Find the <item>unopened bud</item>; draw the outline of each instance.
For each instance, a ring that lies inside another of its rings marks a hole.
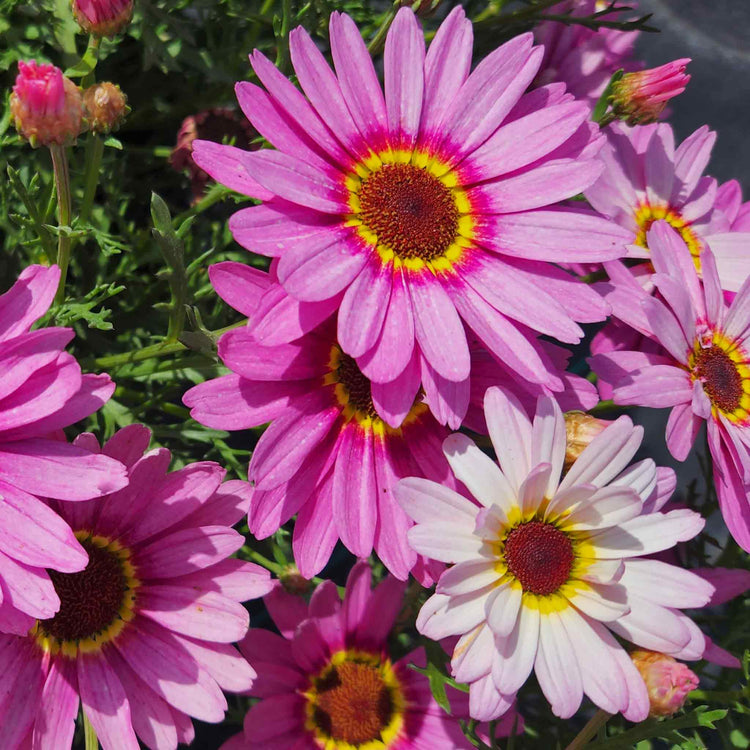
[[[614,115],[632,125],[645,124],[657,122],[668,101],[684,91],[691,77],[684,71],[691,59],[683,58],[655,68],[624,74],[621,79],[613,84],[611,101]]]
[[[284,569],[280,576],[280,581],[285,590],[290,594],[299,595],[304,595],[311,589],[311,581],[303,577],[296,566],[292,564]]]
[[[442,2],[442,0],[400,0],[399,7],[410,7],[418,17],[422,17],[425,18],[431,16],[437,9]]]
[[[117,129],[130,111],[126,97],[117,85],[109,82],[103,82],[92,85],[84,91],[83,97],[84,117],[91,132],[105,134]]]
[[[612,421],[599,419],[580,411],[571,411],[564,414],[566,429],[566,444],[565,467],[568,468],[575,461],[594,438],[610,425]]]
[[[74,17],[81,28],[85,33],[92,34],[99,37],[112,37],[124,30],[131,21],[133,12],[133,0],[72,0],[72,9]]]
[[[19,61],[19,72],[10,99],[10,110],[16,129],[34,147],[53,144],[64,145],[73,142],[81,131],[82,109],[82,98],[79,90],[73,82],[64,76],[59,68],[49,64],[37,64],[34,60],[27,62]]]
[[[648,691],[650,706],[650,717],[670,716],[683,706],[689,692],[697,688],[699,681],[698,677],[684,664],[665,654],[649,651],[638,650],[631,653],[632,660],[644,681]]]

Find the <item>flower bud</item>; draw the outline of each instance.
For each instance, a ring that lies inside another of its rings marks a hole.
[[[10,109],[17,131],[34,146],[56,144],[62,145],[72,143],[81,131],[82,109],[82,98],[79,90],[73,82],[64,76],[59,68],[49,64],[37,64],[34,60],[27,62],[19,61],[19,72],[10,99]]]
[[[632,125],[652,123],[658,120],[668,101],[684,91],[691,77],[684,72],[690,58],[679,59],[656,68],[624,74],[621,79],[613,84],[611,101],[614,115]]]
[[[648,692],[650,704],[650,717],[670,716],[682,707],[689,692],[695,689],[699,683],[698,677],[684,664],[665,654],[649,651],[638,650],[631,653],[632,660],[645,682]]]
[[[194,161],[192,157],[193,143],[196,139],[209,140],[217,142],[228,140],[236,147],[247,150],[251,149],[250,141],[256,134],[251,125],[229,108],[214,108],[186,117],[183,121],[177,136],[177,142],[170,156],[170,165],[178,171],[186,170],[190,177],[194,202],[202,197],[210,178]]]
[[[124,30],[130,22],[133,14],[133,0],[72,0],[72,9],[75,19],[84,32],[100,37],[112,37]]]
[[[92,85],[84,91],[83,96],[84,117],[91,132],[106,134],[118,128],[130,111],[127,105],[127,98],[116,84],[108,82],[103,82]]]
[[[579,457],[582,452],[595,437],[612,423],[608,420],[601,420],[580,411],[571,411],[564,414],[566,429],[566,447],[565,464],[566,470]]]
[[[290,563],[283,571],[280,576],[280,581],[285,590],[290,594],[301,595],[308,593],[311,587],[311,581],[303,577],[296,566]]]

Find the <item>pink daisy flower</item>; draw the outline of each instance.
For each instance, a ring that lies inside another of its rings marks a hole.
[[[619,224],[630,233],[628,256],[635,258],[650,258],[647,233],[654,221],[665,220],[678,232],[687,245],[699,270],[700,253],[707,247],[714,253],[723,289],[736,292],[750,272],[749,233],[732,231],[731,220],[716,206],[719,197],[716,179],[703,176],[716,136],[706,125],[696,131],[675,148],[673,130],[668,124],[648,125],[631,128],[615,123],[607,128],[607,143],[599,154],[605,168],[598,180],[583,193],[596,210]]]
[[[337,342],[335,320],[330,317],[290,343],[270,346],[258,342],[258,332],[271,325],[277,331],[294,329],[299,323],[301,305],[285,294],[269,275],[239,263],[225,262],[210,267],[211,281],[222,298],[249,317],[248,326],[225,333],[219,341],[219,356],[233,373],[191,388],[182,399],[198,422],[214,428],[236,430],[272,423],[258,441],[248,470],[255,489],[248,522],[254,536],[265,539],[298,512],[293,535],[294,557],[303,575],[310,578],[324,567],[338,538],[357,556],[366,558],[374,548],[389,570],[402,580],[411,572],[427,583],[426,572],[405,538],[410,521],[392,498],[392,485],[403,476],[422,476],[456,487],[439,446],[448,433],[431,414],[420,392],[420,369],[415,357],[395,383],[383,385],[370,381]],[[485,388],[493,384],[514,382],[481,347],[474,347],[472,388],[460,393],[472,427],[483,430],[483,420],[472,400],[480,402]],[[580,377],[561,375],[570,387],[569,408],[590,408],[597,400],[594,388]],[[422,379],[433,411],[441,415],[448,406],[428,379]],[[552,346],[549,354],[564,366],[564,355]]]
[[[267,570],[230,557],[245,541],[232,527],[248,509],[250,488],[240,480],[221,483],[225,472],[216,464],[202,461],[167,474],[171,454],[163,447],[144,454],[151,433],[139,424],[119,430],[101,451],[128,466],[129,485],[103,499],[82,503],[57,503],[57,510],[74,530],[89,559],[82,573],[49,573],[62,606],[53,617],[38,620],[27,636],[0,635],[0,747],[32,747],[62,749],[71,748],[79,702],[105,750],[138,750],[138,738],[149,748],[162,750],[191,742],[194,734],[190,716],[212,723],[222,721],[227,705],[221,690],[246,691],[256,675],[231,644],[246,635],[249,614],[239,602],[266,594],[272,588]],[[100,449],[91,433],[79,436],[77,444],[97,453]]]
[[[535,41],[544,46],[544,55],[537,81],[538,85],[561,81],[577,99],[583,100],[593,109],[613,74],[620,69],[631,71],[643,66],[633,58],[634,47],[639,31],[626,32],[615,29],[604,29],[595,30],[574,24],[567,25],[556,21],[546,21],[537,25],[534,30]],[[600,0],[567,0],[548,9],[547,13],[551,15],[570,13],[574,16],[589,16],[603,8]],[[635,4],[632,0],[626,4],[632,8]]]
[[[315,591],[308,605],[279,586],[264,599],[281,636],[267,630],[251,629],[239,647],[259,676],[249,694],[262,699],[251,708],[244,720],[244,734],[231,739],[221,750],[274,750],[280,746],[304,750],[328,748],[371,748],[375,750],[432,750],[436,748],[470,748],[456,717],[467,717],[465,695],[448,688],[454,716],[448,716],[433,698],[427,678],[407,665],[426,666],[423,649],[417,649],[394,662],[386,643],[402,605],[405,584],[389,576],[371,591],[371,573],[367,562],[358,562],[348,576],[343,603],[332,580],[323,582]],[[512,732],[514,713],[496,735],[507,736]]]
[[[621,256],[625,233],[591,212],[552,206],[592,185],[602,168],[595,156],[601,142],[596,126],[588,121],[589,109],[555,86],[523,94],[537,73],[543,52],[528,34],[515,38],[486,57],[471,75],[472,26],[458,6],[439,28],[426,54],[422,30],[411,9],[401,8],[389,32],[385,50],[385,95],[364,43],[351,17],[332,13],[330,31],[335,75],[304,28],[290,34],[291,56],[302,92],[293,86],[258,50],[250,58],[264,89],[249,83],[237,83],[238,102],[255,128],[277,149],[247,153],[206,141],[195,141],[193,159],[217,181],[265,202],[237,212],[229,222],[236,241],[252,251],[278,258],[278,278],[290,296],[338,311],[337,337],[343,350],[374,383],[392,382],[405,371],[417,350],[430,378],[443,378],[446,394],[469,377],[471,360],[464,323],[497,357],[519,363],[518,376],[560,391],[534,340],[518,332],[521,325],[564,342],[577,342],[583,334],[577,322],[604,320],[608,309],[596,293],[552,264],[558,261],[598,261]]]
[[[660,345],[659,353],[627,350],[596,354],[591,360],[591,366],[603,380],[614,385],[613,399],[620,404],[634,404],[659,408],[672,407],[666,431],[667,445],[677,460],[685,460],[703,421],[707,423],[710,452],[714,462],[714,479],[722,513],[732,535],[744,549],[750,550],[750,367],[750,282],[747,277],[731,306],[726,306],[713,253],[704,249],[699,258],[703,272],[703,287],[694,266],[692,253],[679,236],[666,222],[656,222],[647,235],[656,274],[652,277],[662,299],[653,298],[636,285],[629,296],[622,295],[612,302],[616,316]],[[749,241],[744,254],[750,259]]]
[[[0,507],[0,631],[25,634],[37,618],[51,617],[61,605],[45,568],[68,573],[84,569],[88,556],[62,518],[40,500],[39,496],[72,501],[87,500],[121,488],[127,482],[124,467],[114,459],[65,442],[62,429],[98,410],[110,398],[115,386],[107,375],[83,375],[75,358],[63,350],[74,336],[72,329],[52,327],[31,331],[31,326],[49,309],[58,285],[59,267],[30,266],[24,270],[10,290],[0,296]]]
[[[454,565],[441,575],[436,590],[418,615],[417,628],[432,640],[461,635],[450,662],[455,679],[470,684],[471,716],[484,721],[503,714],[533,669],[555,715],[568,718],[578,710],[584,693],[608,713],[622,712],[630,720],[641,721],[650,707],[644,683],[612,633],[644,647],[684,659],[699,659],[706,648],[701,631],[679,609],[706,604],[714,587],[683,569],[641,557],[670,547],[697,534],[705,524],[698,514],[686,509],[662,513],[655,510],[674,487],[674,472],[659,471],[650,458],[627,467],[641,443],[643,431],[623,415],[593,439],[561,479],[566,450],[566,428],[559,406],[549,397],[540,398],[533,423],[513,395],[494,387],[485,395],[485,414],[499,467],[464,434],[452,434],[444,443],[444,452],[457,478],[468,488],[476,503],[432,481],[410,477],[396,485],[395,496],[416,524],[409,532],[409,542],[420,554]]]

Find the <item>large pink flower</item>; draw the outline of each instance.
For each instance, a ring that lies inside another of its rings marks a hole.
[[[720,208],[733,204],[725,190],[719,192],[716,180],[702,174],[709,160],[716,135],[705,126],[694,132],[675,149],[673,129],[667,124],[637,126],[632,128],[615,123],[607,128],[607,143],[600,153],[605,168],[598,180],[584,191],[586,198],[596,210],[619,224],[630,233],[628,257],[650,258],[647,231],[655,221],[665,220],[682,236],[698,268],[701,252],[708,247],[714,253],[723,290],[736,292],[750,272],[749,232],[735,231],[731,218]],[[735,217],[739,207],[734,207]]]
[[[12,288],[0,297],[0,632],[25,633],[37,618],[52,617],[60,603],[45,568],[71,573],[84,568],[88,557],[65,522],[36,496],[72,501],[87,500],[121,488],[126,482],[124,467],[113,459],[65,442],[60,430],[78,421],[100,408],[113,393],[114,385],[107,375],[83,375],[77,361],[63,350],[75,334],[68,328],[47,328],[31,331],[31,326],[48,310],[57,288],[60,273],[57,267],[30,266],[24,270]]]
[[[338,538],[357,556],[367,557],[374,548],[390,571],[403,580],[419,561],[408,545],[405,537],[410,522],[391,497],[393,484],[402,476],[423,476],[455,486],[439,445],[447,433],[430,412],[420,391],[420,368],[416,356],[393,384],[372,383],[337,342],[335,319],[330,316],[306,334],[299,335],[299,321],[310,309],[289,297],[269,275],[238,263],[226,262],[210,267],[210,279],[222,298],[249,317],[248,326],[228,332],[219,340],[219,355],[233,373],[192,388],[183,398],[195,420],[218,429],[244,429],[272,422],[257,444],[249,468],[249,477],[256,487],[249,517],[250,530],[259,538],[267,537],[298,512],[293,539],[294,557],[304,576],[311,577],[325,565]],[[483,420],[476,406],[488,385],[514,382],[481,347],[473,347],[473,387],[459,393],[472,428],[483,430]],[[560,373],[570,392],[566,397],[569,408],[588,408],[597,401],[591,385],[581,378]],[[269,327],[277,331],[296,331],[293,343],[268,346],[258,340],[258,333]],[[425,379],[425,393],[433,412],[440,415],[447,406],[429,379]],[[553,348],[549,353],[559,361],[561,353]],[[421,562],[415,574],[425,580]],[[533,399],[540,393],[532,390],[524,396]]]
[[[105,750],[137,750],[139,737],[148,748],[164,750],[192,740],[191,716],[210,722],[222,721],[227,705],[221,690],[242,691],[249,689],[255,674],[231,644],[245,636],[249,615],[239,602],[266,594],[272,585],[266,570],[230,557],[245,541],[232,527],[248,509],[250,489],[243,481],[221,483],[225,472],[216,464],[202,461],[167,474],[170,452],[162,448],[145,453],[151,432],[137,424],[117,432],[101,451],[128,466],[129,485],[105,498],[82,503],[56,503],[57,510],[74,530],[90,561],[81,573],[50,573],[61,607],[53,617],[40,619],[27,636],[0,635],[0,747],[63,750],[71,747],[79,702]],[[95,437],[84,433],[76,442],[92,451],[100,451]]]
[[[453,716],[447,715],[433,699],[427,678],[407,665],[426,666],[423,649],[410,652],[395,662],[386,643],[403,603],[405,584],[389,576],[372,591],[369,565],[358,561],[348,576],[343,603],[332,581],[326,581],[314,591],[309,606],[279,586],[264,599],[281,636],[266,630],[251,629],[239,647],[259,675],[250,693],[260,699],[245,716],[244,733],[232,739],[222,750],[275,750],[280,747],[310,750],[325,748],[379,748],[383,750],[453,750],[472,747],[460,729],[457,717],[467,717],[465,695],[449,688]],[[496,731],[496,736],[507,736],[512,732],[514,713]]]
[[[612,632],[646,648],[684,659],[701,659],[707,645],[702,633],[679,609],[707,604],[714,587],[689,571],[641,556],[667,549],[698,534],[704,523],[699,515],[687,509],[659,512],[674,486],[674,472],[658,469],[650,458],[628,466],[641,443],[643,431],[623,415],[592,440],[563,476],[567,428],[558,404],[549,397],[540,398],[533,422],[512,394],[493,387],[485,395],[485,413],[498,465],[462,433],[449,436],[443,450],[457,478],[467,487],[475,502],[427,479],[404,478],[395,488],[396,498],[417,524],[409,530],[409,540],[416,552],[453,565],[440,576],[436,592],[423,607],[417,620],[418,630],[434,640],[460,635],[451,664],[455,679],[470,683],[471,716],[484,721],[504,714],[533,669],[555,715],[568,718],[578,710],[584,693],[608,713],[623,712],[628,719],[639,722],[648,714],[648,699],[643,682]]]
[[[265,90],[248,82],[236,84],[239,102],[253,126],[277,148],[249,153],[206,141],[195,141],[194,161],[221,183],[265,202],[234,214],[229,225],[238,243],[253,251],[278,258],[278,279],[291,296],[338,311],[338,339],[342,349],[374,383],[392,382],[405,371],[417,350],[431,379],[442,378],[446,394],[469,378],[471,358],[463,322],[498,358],[513,362],[519,376],[559,392],[563,388],[546,366],[536,340],[519,332],[520,325],[567,342],[577,342],[583,334],[576,321],[602,321],[608,310],[598,295],[553,264],[559,261],[598,261],[621,256],[626,235],[619,227],[581,209],[552,207],[590,186],[602,170],[595,156],[602,142],[595,125],[587,121],[589,110],[556,85],[523,95],[539,68],[542,52],[527,34],[515,38],[486,57],[471,75],[472,26],[458,6],[440,27],[426,55],[422,31],[411,9],[400,9],[388,35],[385,51],[385,96],[363,40],[351,18],[335,12],[329,20],[335,75],[304,28],[291,31],[291,56],[303,95],[257,50],[250,60]]]
[[[703,286],[696,272],[691,252],[675,231],[665,222],[659,220],[649,231],[648,240],[656,273],[653,279],[662,299],[651,298],[637,283],[625,294],[612,295],[614,315],[660,345],[659,353],[623,350],[596,354],[590,363],[603,380],[614,386],[613,399],[620,404],[634,404],[659,408],[672,407],[666,431],[667,445],[677,460],[685,460],[702,422],[707,421],[710,452],[714,461],[714,479],[723,516],[733,536],[744,549],[750,550],[750,349],[750,281],[747,276],[731,306],[726,306],[713,254],[705,249],[699,257],[702,269]],[[744,254],[750,259],[750,239],[749,235]]]

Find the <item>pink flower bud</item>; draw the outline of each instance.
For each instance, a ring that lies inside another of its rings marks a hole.
[[[667,655],[656,652],[639,650],[631,653],[631,657],[646,685],[649,697],[651,717],[670,716],[682,707],[689,692],[697,688],[699,681],[698,677],[684,664]]]
[[[582,452],[595,437],[611,424],[611,421],[599,419],[580,411],[571,411],[564,414],[566,429],[566,445],[565,466],[568,467],[579,457]]]
[[[650,123],[658,120],[668,101],[684,91],[690,79],[689,75],[685,74],[685,68],[691,59],[683,58],[655,68],[626,74],[613,85],[612,101],[614,114],[619,118],[624,120],[630,125]]]
[[[131,20],[133,12],[133,0],[72,0],[72,11],[77,22],[83,31],[101,37],[112,37],[125,29]]]
[[[127,99],[118,86],[109,82],[103,82],[92,85],[83,92],[84,117],[90,130],[95,133],[108,133],[118,128],[131,109],[127,105]]]
[[[35,147],[39,145],[66,144],[74,141],[81,131],[82,107],[82,98],[79,90],[73,82],[64,76],[59,68],[48,64],[37,64],[34,60],[27,62],[19,61],[19,72],[10,99],[10,109],[17,131]]]

